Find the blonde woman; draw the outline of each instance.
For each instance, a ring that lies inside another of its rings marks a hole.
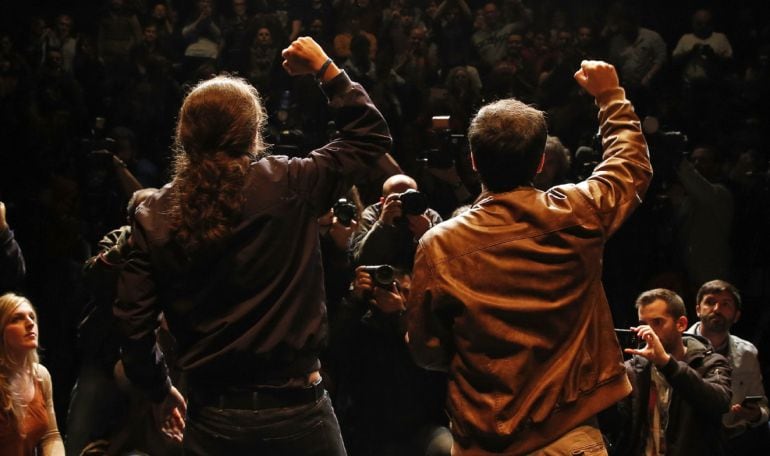
[[[65,454],[61,437],[58,430],[53,407],[52,387],[50,374],[45,367],[38,363],[38,334],[37,315],[29,300],[21,296],[10,293],[0,296],[0,328],[2,328],[2,339],[0,343],[0,448],[4,456],[29,456],[33,455],[58,456]]]

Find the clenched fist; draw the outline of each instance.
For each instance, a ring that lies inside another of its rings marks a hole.
[[[311,37],[299,37],[286,48],[282,52],[283,62],[283,66],[288,73],[293,76],[307,74],[316,75],[329,57],[321,47]],[[340,71],[336,65],[332,62],[321,77],[321,82],[326,82],[334,78]]]
[[[619,87],[619,80],[615,68],[610,64],[602,61],[590,60],[584,60],[581,64],[581,69],[576,72],[574,76],[579,85],[585,89],[592,96],[596,97],[608,91]]]

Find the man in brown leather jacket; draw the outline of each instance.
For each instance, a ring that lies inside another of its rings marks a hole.
[[[416,361],[425,368],[449,371],[447,407],[455,440],[454,454],[524,454],[548,447],[559,455],[579,451],[606,454],[594,415],[629,394],[631,389],[613,327],[612,319],[601,281],[604,244],[640,202],[652,176],[647,147],[637,116],[619,84],[615,68],[604,62],[584,61],[574,78],[597,102],[604,155],[602,161],[587,180],[539,191],[530,184],[542,161],[547,132],[543,113],[512,99],[498,101],[482,108],[470,125],[468,136],[474,165],[486,189],[470,210],[433,228],[422,237],[416,254],[412,289],[407,306],[408,341]]]

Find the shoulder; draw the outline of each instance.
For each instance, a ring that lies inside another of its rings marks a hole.
[[[750,354],[754,356],[758,356],[758,350],[754,344],[737,336],[731,334],[729,337],[731,347],[731,351],[733,352],[734,356],[743,356],[747,354]]]
[[[696,322],[685,331],[686,334],[692,334],[696,335],[700,333],[700,322]]]
[[[52,382],[50,373],[46,367],[42,364],[36,363],[33,367],[35,374],[41,382],[46,388],[46,389],[50,387]]]

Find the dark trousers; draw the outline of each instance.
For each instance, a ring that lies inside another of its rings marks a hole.
[[[209,406],[200,406],[191,401],[188,412],[183,445],[185,455],[272,455],[345,456],[346,452],[342,439],[338,422],[333,409],[327,392],[316,401],[294,406],[256,410],[246,409],[225,409]]]

